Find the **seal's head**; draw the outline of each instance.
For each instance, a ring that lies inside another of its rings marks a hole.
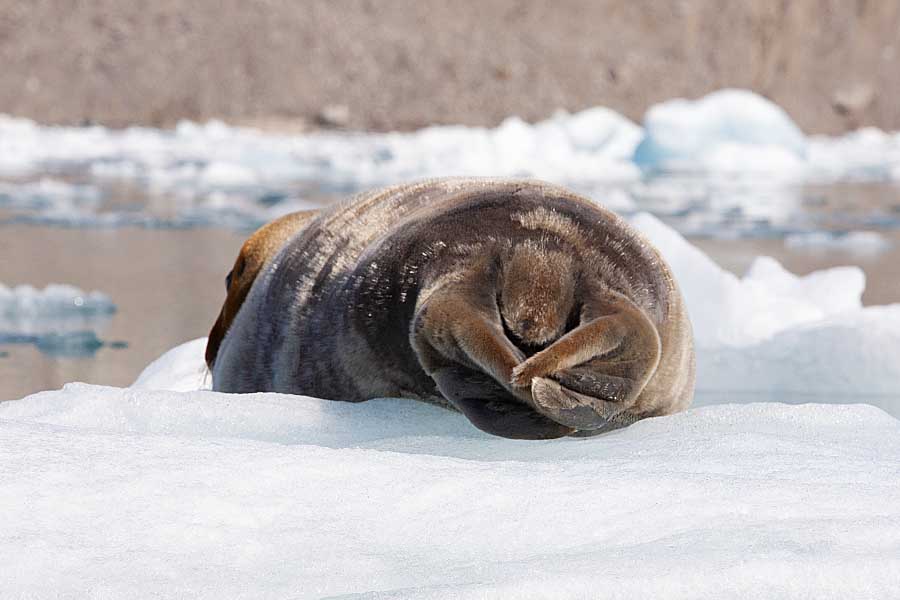
[[[208,367],[212,370],[221,342],[241,307],[258,274],[266,263],[277,254],[284,244],[303,228],[317,213],[317,211],[301,211],[286,215],[258,229],[243,245],[232,269],[226,277],[226,298],[219,315],[209,335],[205,356]]]
[[[574,308],[577,271],[571,254],[547,247],[531,239],[514,247],[502,271],[498,302],[504,326],[517,345],[536,350],[559,338],[565,332]]]

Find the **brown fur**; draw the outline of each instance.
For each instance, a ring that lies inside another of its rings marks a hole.
[[[537,182],[456,179],[432,181],[371,192],[325,212],[310,222],[308,217],[258,231],[241,250],[224,307],[211,336],[207,357],[214,369],[214,388],[223,391],[276,391],[355,401],[382,396],[399,396],[435,401],[462,411],[478,428],[507,437],[544,438],[603,431],[649,416],[685,409],[693,393],[694,363],[690,326],[678,288],[659,253],[617,216],[565,190]]]

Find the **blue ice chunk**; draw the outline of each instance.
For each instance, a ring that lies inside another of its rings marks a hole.
[[[807,138],[783,109],[764,98],[749,91],[728,89],[713,93],[695,101],[675,99],[650,107],[644,118],[645,134],[633,153],[633,161],[645,171],[727,171],[788,170],[796,168],[807,153]]]

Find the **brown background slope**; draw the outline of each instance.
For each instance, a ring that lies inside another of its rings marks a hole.
[[[409,129],[432,123],[494,124],[512,113],[536,121],[561,108],[573,110],[604,104],[638,121],[648,105],[675,96],[695,97],[727,85],[754,89],[784,106],[804,129],[811,132],[839,132],[865,123],[900,130],[900,2],[892,0],[744,1],[557,0],[372,1],[360,0],[196,0],[123,1],[119,0],[0,0],[0,111],[52,123],[100,122],[114,127],[134,123],[168,125],[182,118],[258,123],[310,122],[328,105],[346,105],[350,117],[335,120],[355,129]]]

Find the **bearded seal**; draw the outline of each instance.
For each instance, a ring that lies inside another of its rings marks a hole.
[[[358,402],[377,397],[403,397],[436,403],[461,412],[479,429],[508,438],[543,439],[572,435],[590,435],[630,424],[639,419],[684,410],[693,398],[695,366],[691,326],[678,285],[658,251],[619,216],[563,188],[536,181],[484,179],[444,179],[377,189],[314,215],[289,217],[250,238],[236,261],[225,302],[206,351],[215,390],[226,392],[279,392]]]

